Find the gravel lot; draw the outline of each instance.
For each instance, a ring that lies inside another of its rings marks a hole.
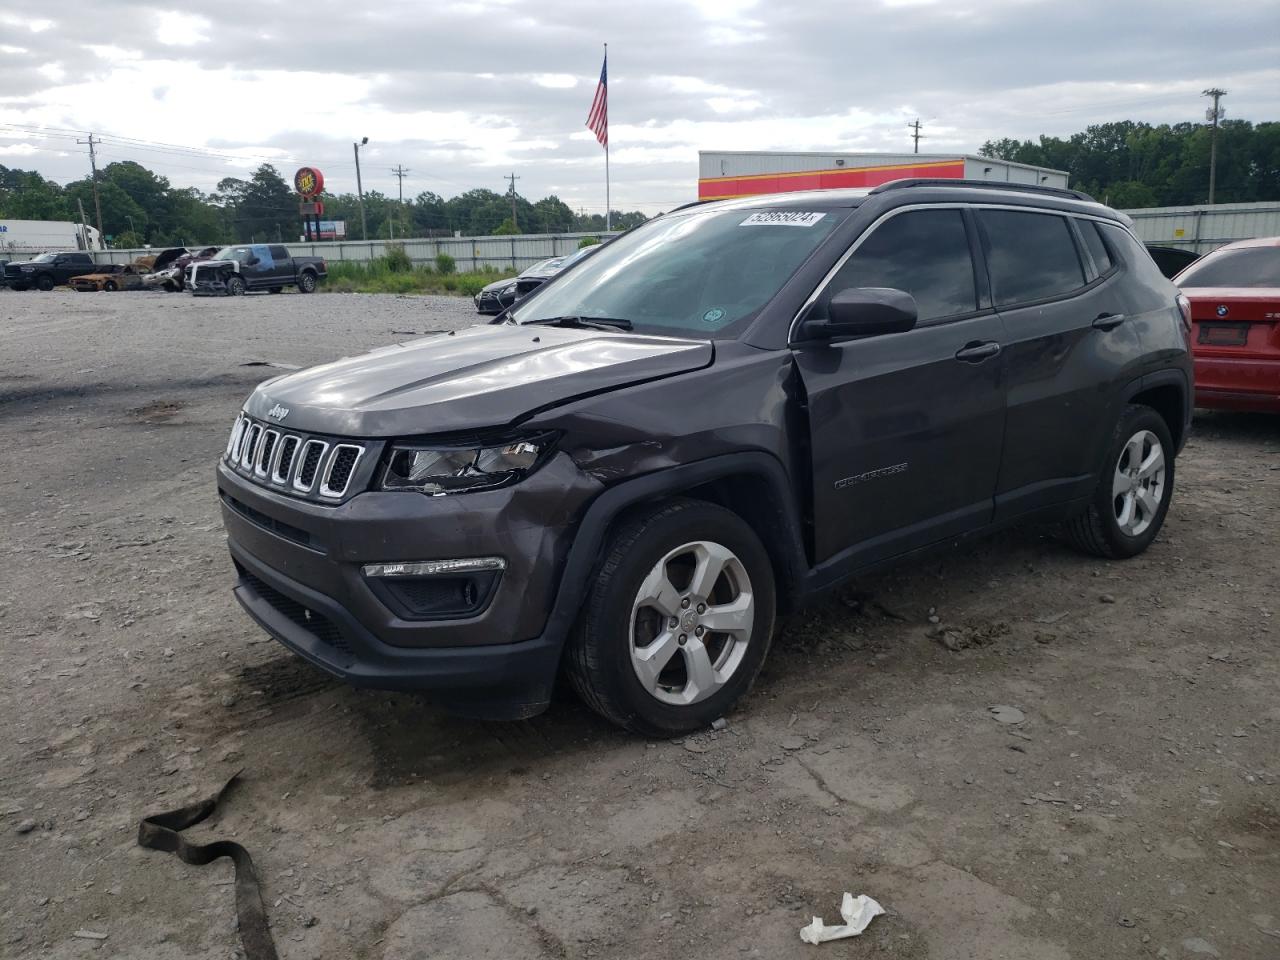
[[[262,636],[235,604],[211,477],[239,403],[257,381],[278,372],[255,361],[303,365],[475,321],[468,300],[341,295],[192,300],[185,295],[0,292],[0,440],[8,454],[0,479],[0,651],[0,955],[19,957],[227,958],[237,953],[230,863],[197,868],[135,846],[138,818],[205,796],[241,766],[245,780],[194,838],[236,837],[256,858],[283,958],[774,958],[798,956],[932,958],[1274,958],[1280,955],[1280,596],[1280,418],[1204,415],[1182,459],[1166,533],[1143,558],[1118,565],[1091,561],[1031,527],[861,583],[787,625],[753,694],[722,731],[656,744],[618,734],[569,699],[527,723],[484,724],[448,718],[415,696],[353,691],[331,681]],[[813,913],[834,920],[843,891],[873,894],[888,910],[860,939],[806,948],[796,935]],[[994,705],[1016,707],[1022,722],[997,721]]]

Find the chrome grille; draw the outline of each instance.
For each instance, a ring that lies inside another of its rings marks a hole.
[[[293,459],[300,441],[297,436],[285,436],[280,444],[280,454],[271,474],[272,483],[285,484],[290,480]]]
[[[300,465],[294,483],[294,488],[303,491],[309,491],[313,486],[321,462],[328,448],[328,444],[319,440],[308,440],[303,449]]]
[[[356,466],[365,449],[355,444],[337,444],[334,449],[325,469],[319,492],[322,497],[331,498],[341,497],[349,482]]]
[[[288,433],[242,414],[233,426],[224,455],[227,465],[243,477],[263,486],[308,499],[328,501],[337,501],[349,492],[359,464],[369,448],[365,444],[346,441],[333,441],[303,434]]]

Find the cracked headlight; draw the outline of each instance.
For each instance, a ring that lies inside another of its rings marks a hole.
[[[393,444],[388,462],[382,474],[380,488],[438,495],[499,487],[521,480],[544,462],[553,445],[553,434],[511,440],[490,446],[458,446],[406,444]]]

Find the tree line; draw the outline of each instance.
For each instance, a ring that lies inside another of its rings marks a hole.
[[[298,198],[285,178],[270,164],[263,164],[246,179],[225,177],[211,193],[177,185],[134,161],[112,162],[97,173],[104,232],[119,247],[186,245],[295,239],[301,232]],[[1036,141],[1007,139],[986,142],[980,150],[981,155],[1068,171],[1071,184],[1120,209],[1202,203],[1207,200],[1210,157],[1210,130],[1203,124],[1154,125],[1133,120],[1095,125],[1066,138],[1042,136]],[[512,196],[479,187],[447,199],[427,190],[402,203],[376,190],[364,194],[369,238],[603,231],[604,215],[577,213],[555,195],[535,201],[516,195],[513,219]],[[1280,123],[1227,120],[1219,127],[1215,200],[1222,203],[1280,199]],[[96,224],[92,181],[87,177],[63,186],[29,170],[0,167],[0,219],[79,220],[82,204],[86,222]],[[360,204],[355,193],[322,194],[326,220],[345,220],[349,240],[361,238]],[[624,230],[646,220],[644,213],[614,211],[612,226]]]
[[[1212,132],[1206,125],[1188,123],[1155,125],[1126,121],[1094,125],[1067,138],[1041,136],[1038,141],[1006,139],[986,142],[979,151],[984,156],[1068,171],[1071,185],[1119,209],[1207,203]],[[1226,120],[1218,130],[1215,203],[1280,201],[1280,122],[1253,123],[1245,120]]]
[[[295,240],[304,233],[298,211],[299,197],[273,165],[263,164],[246,179],[225,177],[211,193],[172,185],[168,179],[133,161],[118,161],[99,169],[97,186],[105,235],[112,238],[111,245],[120,248]],[[447,200],[427,190],[402,203],[377,191],[366,191],[364,203],[369,238],[475,235],[603,231],[604,215],[576,213],[555,195],[534,202],[516,194],[514,222],[511,196],[485,189],[472,189]],[[0,219],[82,221],[96,226],[93,183],[89,176],[63,186],[30,170],[10,169],[0,164]],[[361,239],[360,201],[355,193],[325,194],[318,197],[325,209],[322,219],[346,221],[347,239]],[[648,219],[642,212],[612,212],[614,229],[626,229]]]

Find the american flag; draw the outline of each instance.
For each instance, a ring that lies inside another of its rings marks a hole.
[[[592,130],[600,144],[607,149],[608,145],[607,75],[607,52],[604,59],[596,93],[585,125]]]

